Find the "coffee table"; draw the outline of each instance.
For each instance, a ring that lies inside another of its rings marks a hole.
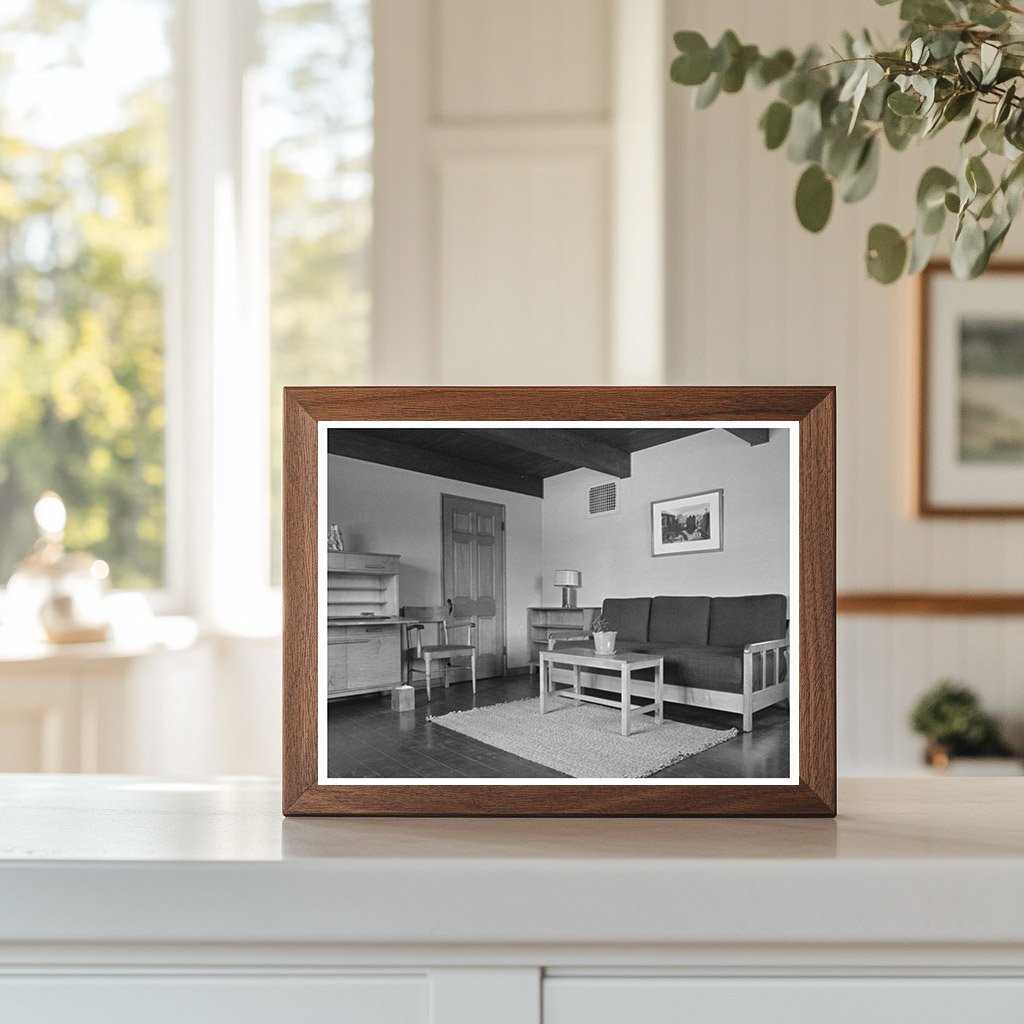
[[[629,736],[632,717],[643,714],[653,714],[657,725],[663,723],[663,696],[664,658],[640,653],[624,652],[601,655],[588,648],[567,648],[560,650],[539,652],[539,667],[540,710],[543,715],[555,706],[552,696],[571,700],[578,706],[582,701],[621,709],[621,735]],[[620,673],[621,690],[619,699],[597,696],[581,692],[581,668],[609,669]],[[630,691],[633,671],[655,668],[654,700],[652,704],[632,705]],[[571,691],[555,690],[551,681],[551,667],[555,664],[572,666],[573,672],[573,687]]]

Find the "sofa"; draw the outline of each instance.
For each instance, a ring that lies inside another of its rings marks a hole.
[[[754,712],[789,698],[788,666],[787,599],[783,594],[762,594],[730,597],[673,596],[610,598],[603,601],[601,617],[617,634],[616,651],[647,653],[664,657],[664,700],[738,713],[742,716],[742,731],[752,731]],[[620,688],[618,673],[594,669],[584,674],[583,685],[591,688],[614,690]],[[549,650],[579,646],[586,638],[553,631],[548,635]],[[638,674],[637,695],[653,695],[653,681],[644,682],[644,674]],[[555,667],[552,674],[553,681],[567,681],[568,673]]]

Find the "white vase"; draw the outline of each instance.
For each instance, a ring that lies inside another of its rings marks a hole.
[[[599,655],[603,654],[605,655],[614,653],[617,635],[617,631],[609,631],[605,632],[595,632],[593,636],[595,651]]]

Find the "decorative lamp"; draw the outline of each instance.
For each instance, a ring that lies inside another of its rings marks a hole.
[[[8,583],[8,603],[29,634],[41,632],[52,643],[96,642],[107,639],[109,628],[105,602],[108,591],[109,568],[105,562],[85,553],[66,553],[63,544],[66,511],[63,501],[54,492],[46,492],[35,505],[34,513],[40,536],[34,548],[18,566]]]
[[[562,588],[562,608],[576,608],[576,591],[582,584],[582,574],[580,570],[555,570],[554,585]]]

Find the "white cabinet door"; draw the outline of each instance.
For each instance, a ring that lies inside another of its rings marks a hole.
[[[543,1024],[721,1024],[725,1021],[750,1021],[759,1024],[793,1024],[801,1021],[828,1024],[960,1024],[966,1021],[983,1021],[987,1024],[1020,1024],[1024,1019],[1024,978],[897,979],[803,978],[786,979],[668,978],[586,978],[556,977],[545,980]]]
[[[21,1024],[52,1024],[56,1021],[72,1021],[77,1024],[291,1024],[427,1024],[429,991],[426,975],[413,976],[375,975],[328,977],[279,976],[275,977],[188,975],[169,976],[124,976],[0,978],[0,1019]]]

